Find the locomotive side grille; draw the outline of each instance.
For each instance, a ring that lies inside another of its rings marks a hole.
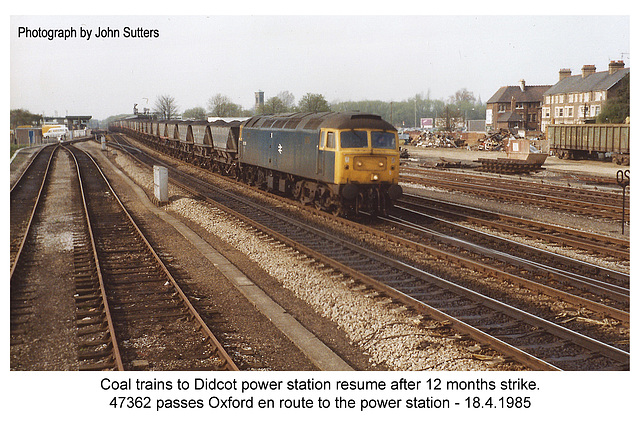
[[[311,130],[316,129],[321,125],[324,120],[324,118],[313,118],[308,121],[304,127],[304,129]]]

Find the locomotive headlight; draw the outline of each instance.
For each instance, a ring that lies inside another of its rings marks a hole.
[[[371,180],[374,181],[378,181],[379,179],[379,178],[378,174],[372,174],[371,176]]]
[[[363,163],[360,161],[359,161],[355,164],[359,167],[362,167]]]
[[[384,162],[380,161],[382,162],[379,162],[379,167],[384,167]]]

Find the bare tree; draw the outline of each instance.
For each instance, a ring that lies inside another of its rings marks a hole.
[[[455,92],[454,96],[450,96],[449,101],[452,104],[459,104],[463,102],[475,103],[476,99],[473,93],[465,88],[463,88]]]
[[[174,98],[168,95],[162,95],[157,98],[155,105],[155,111],[158,115],[159,118],[168,120],[177,116],[178,108]]]
[[[291,111],[293,111],[295,107],[295,98],[293,94],[288,91],[284,90],[286,91],[281,91],[277,96],[282,102],[284,106],[286,112]]]

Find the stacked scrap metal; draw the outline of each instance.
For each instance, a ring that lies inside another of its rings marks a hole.
[[[424,131],[418,135],[412,137],[410,143],[418,147],[435,147],[456,148],[465,143],[464,140],[459,138],[456,134],[450,133],[436,133]]]
[[[504,150],[504,143],[506,143],[506,139],[516,137],[512,132],[506,129],[501,129],[496,132],[487,135],[487,137],[478,141],[480,145],[478,149],[491,150]]]

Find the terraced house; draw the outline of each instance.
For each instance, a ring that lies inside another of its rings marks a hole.
[[[624,61],[611,61],[607,71],[597,72],[595,65],[583,65],[580,75],[572,75],[570,69],[559,69],[559,81],[545,92],[542,113],[541,128],[544,132],[549,124],[582,124],[595,122],[595,118],[601,112],[602,106],[608,99],[617,95],[622,79],[629,74],[630,69],[625,67]]]
[[[518,86],[503,86],[487,101],[486,122],[486,126],[488,130],[509,129],[513,131],[540,131],[540,124],[543,95],[547,90],[551,88],[551,85],[535,85],[537,86],[526,85],[525,80],[521,79]]]

